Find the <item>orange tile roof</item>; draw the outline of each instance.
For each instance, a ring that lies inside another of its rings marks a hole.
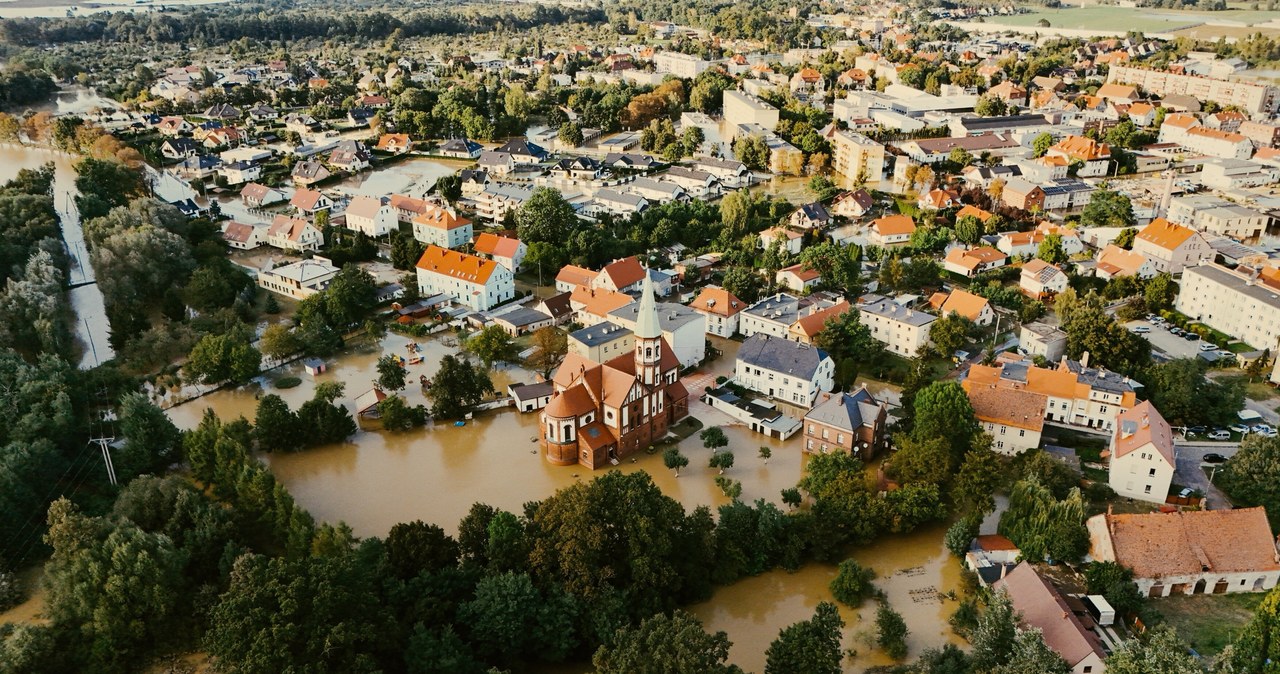
[[[595,410],[595,403],[585,385],[580,383],[569,387],[552,398],[545,408],[545,413],[548,417],[564,419],[574,418]]]
[[[973,205],[964,205],[956,214],[957,220],[963,217],[970,216],[974,217],[985,224],[994,214],[990,212]]]
[[[407,147],[411,142],[408,134],[384,134],[379,139],[375,147],[380,150],[385,150],[393,145],[397,145]]]
[[[1097,95],[1104,98],[1133,98],[1137,91],[1135,86],[1115,83],[1108,83],[1101,86],[1098,90]],[[1097,62],[1104,62],[1100,57]]]
[[[1163,249],[1171,251],[1175,250],[1189,239],[1196,234],[1195,230],[1178,224],[1172,223],[1163,218],[1157,218],[1150,223],[1137,234],[1137,238]]]
[[[645,275],[645,271],[634,255],[613,262],[605,266],[600,272],[605,275],[614,283],[615,287],[621,289],[642,281]]]
[[[1109,158],[1111,154],[1109,144],[1098,142],[1084,136],[1071,135],[1050,148],[1050,152],[1060,153],[1075,159],[1086,161]]]
[[[808,282],[820,278],[820,273],[801,263],[778,270],[781,273],[785,272],[794,274],[797,278],[803,282]]]
[[[821,310],[799,319],[789,328],[789,332],[793,332],[811,339],[822,331],[828,321],[836,318],[848,312],[851,308],[850,302],[843,300],[832,306]]]
[[[1158,578],[1168,576],[1196,576],[1207,572],[1217,574],[1280,570],[1275,542],[1263,507],[1252,508],[1123,515],[1098,515],[1104,519],[1116,562],[1133,570],[1136,578]]]
[[[571,303],[582,306],[581,311],[597,316],[607,317],[609,313],[632,303],[634,299],[623,293],[610,290],[579,285],[574,288],[571,294]]]
[[[496,262],[432,245],[429,245],[416,266],[422,270],[451,277],[468,283],[485,284],[498,266]]]
[[[472,223],[469,219],[459,216],[449,208],[433,207],[413,219],[413,224],[421,224],[436,229],[451,230],[467,226]]]
[[[889,236],[914,233],[916,226],[912,218],[905,215],[890,215],[873,220],[871,226],[880,236]]]
[[[1005,254],[995,249],[986,246],[967,250],[959,248],[954,248],[947,253],[945,261],[958,265],[970,270],[975,269],[979,266],[1007,258]]]
[[[1199,120],[1195,116],[1184,113],[1175,113],[1166,116],[1163,122],[1163,126],[1171,126],[1185,129],[1189,129],[1199,124]]]
[[[1131,116],[1143,116],[1154,111],[1155,107],[1149,103],[1143,102],[1136,102],[1131,104],[1128,110],[1128,114]]]
[[[556,277],[556,281],[579,286],[590,286],[598,272],[573,265],[565,265],[558,273]]]
[[[501,236],[486,232],[480,234],[473,245],[476,252],[491,255],[498,257],[511,258],[519,251],[520,240]]]
[[[1121,412],[1118,416],[1111,446],[1113,459],[1121,457],[1150,443],[1166,460],[1171,467],[1175,465],[1174,443],[1171,428],[1150,401],[1145,401],[1132,408]]]
[[[1039,432],[1042,430],[1047,399],[1045,395],[1024,389],[979,384],[967,382],[963,382],[977,420]]]
[[[1195,135],[1223,140],[1235,143],[1240,143],[1245,142],[1249,139],[1238,133],[1218,130],[1200,126],[1196,126],[1188,129],[1187,133]]]
[[[988,307],[989,303],[987,299],[960,289],[953,289],[945,302],[941,305],[941,311],[945,317],[953,312],[957,313],[964,317],[974,321],[978,320],[984,308]]]
[[[400,194],[392,194],[389,198],[389,203],[394,209],[406,211],[419,214],[427,212],[433,205],[422,199],[415,198]]]
[[[995,582],[994,587],[1004,590],[1008,595],[1016,613],[1020,615],[1022,624],[1040,630],[1043,643],[1062,658],[1074,672],[1091,656],[1100,662],[1104,659],[1105,653],[1096,634],[1085,627],[1050,581],[1040,576],[1028,562],[1022,562],[1004,577]],[[1089,671],[1087,665],[1080,671]]]
[[[726,289],[715,287],[707,287],[702,290],[698,296],[689,306],[697,311],[729,317],[737,314],[745,308],[742,301]]]
[[[1097,268],[1106,271],[1113,276],[1118,275],[1134,275],[1148,261],[1142,254],[1126,250],[1112,244],[1105,247],[1100,253],[1097,259]]]

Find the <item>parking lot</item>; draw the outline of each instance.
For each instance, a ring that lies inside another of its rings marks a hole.
[[[1209,509],[1219,509],[1230,508],[1231,504],[1220,490],[1210,483],[1206,468],[1211,471],[1214,464],[1206,464],[1203,459],[1206,454],[1215,453],[1227,458],[1233,457],[1239,448],[1236,443],[1215,443],[1177,444],[1176,452],[1177,458],[1174,481],[1186,487],[1194,489],[1206,495]]]
[[[1165,327],[1142,320],[1125,322],[1125,327],[1132,331],[1134,327],[1143,326],[1148,328],[1149,332],[1143,334],[1151,344],[1154,350],[1158,351],[1173,359],[1180,358],[1196,358],[1200,352],[1200,347],[1204,342],[1200,340],[1190,341],[1170,333]]]

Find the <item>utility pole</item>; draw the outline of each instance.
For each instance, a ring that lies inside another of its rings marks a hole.
[[[118,486],[117,478],[110,452],[110,445],[115,439],[115,431],[114,426],[115,412],[105,405],[94,411],[94,418],[90,433],[89,444],[97,444],[100,448],[107,473],[108,480],[112,486]],[[99,401],[107,399],[107,391],[103,389],[99,391]]]

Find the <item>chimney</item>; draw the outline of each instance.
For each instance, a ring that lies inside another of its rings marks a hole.
[[[1087,368],[1089,360],[1089,352],[1085,350],[1082,354],[1080,361],[1080,365],[1082,369]]]

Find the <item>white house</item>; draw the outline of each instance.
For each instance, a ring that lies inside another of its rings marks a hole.
[[[474,248],[475,253],[492,259],[513,272],[518,272],[527,252],[527,245],[515,238],[500,236],[485,232],[476,237]]]
[[[264,244],[267,239],[267,227],[242,223],[234,221],[226,221],[222,227],[222,237],[229,247],[242,250],[252,250]]]
[[[493,261],[454,251],[430,244],[416,265],[420,295],[426,297],[438,294],[450,295],[456,302],[476,311],[485,311],[514,297],[514,278],[512,272]]]
[[[268,229],[267,234],[267,244],[284,250],[291,250],[301,252],[318,250],[324,243],[323,232],[309,221],[284,215],[277,215]]]
[[[1031,297],[1037,299],[1054,296],[1066,290],[1068,283],[1068,277],[1061,269],[1040,259],[1035,259],[1026,263],[1021,270],[1019,285],[1021,291]]]
[[[1041,443],[1045,412],[1048,399],[1045,395],[1027,390],[994,384],[979,383],[966,380],[962,384],[967,394],[979,425],[993,440],[992,450],[1002,454],[1013,456],[1038,447]]]
[[[1158,273],[1180,274],[1185,268],[1213,258],[1214,252],[1202,235],[1193,229],[1169,222],[1163,218],[1156,218],[1136,235],[1132,250],[1146,257]]]
[[[301,300],[326,289],[339,270],[327,258],[317,257],[301,260],[276,267],[267,266],[257,273],[257,285],[272,292],[297,300]]]
[[[797,256],[802,249],[803,241],[803,234],[782,226],[776,226],[759,233],[760,247],[767,250],[773,247],[775,241],[780,241],[781,250]]]
[[[740,347],[735,363],[734,381],[743,387],[807,409],[813,407],[820,392],[830,392],[834,386],[834,362],[826,352],[816,347],[762,334],[755,334]]]
[[[348,229],[361,232],[368,236],[375,238],[386,236],[397,229],[398,221],[395,209],[389,203],[385,203],[379,198],[367,196],[356,196],[349,204],[345,212],[345,222]]]
[[[890,215],[873,220],[869,228],[868,238],[871,243],[882,246],[909,242],[916,228],[914,221],[910,216],[902,215]]]
[[[703,315],[706,322],[706,333],[722,337],[730,337],[738,332],[739,314],[746,308],[745,304],[729,291],[718,287],[707,287],[702,290],[689,307]]]
[[[445,248],[457,248],[472,242],[473,234],[471,221],[458,215],[451,208],[433,207],[426,212],[414,218],[412,224],[414,239],[429,245]]]
[[[1119,413],[1110,446],[1109,485],[1119,496],[1163,504],[1169,492],[1176,466],[1176,450],[1171,427],[1148,400]]]

